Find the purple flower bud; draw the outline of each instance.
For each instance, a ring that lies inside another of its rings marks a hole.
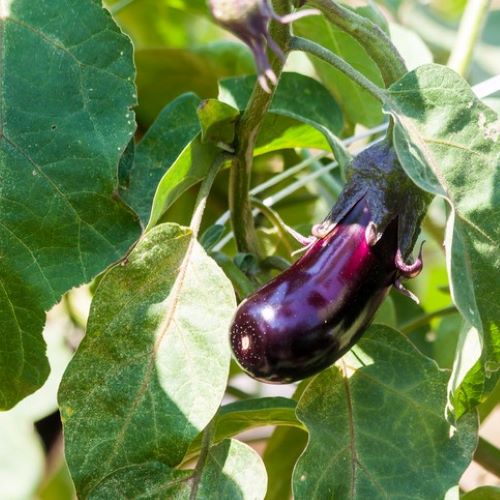
[[[403,289],[399,278],[416,276],[422,267],[421,257],[413,264],[406,264],[403,259],[413,245],[425,204],[418,191],[402,172],[391,149],[385,143],[374,146],[358,157],[353,164],[351,178],[329,217],[315,231],[316,239],[299,260],[240,304],[232,324],[230,338],[234,354],[241,367],[254,378],[270,383],[287,383],[313,375],[329,366],[351,348],[369,325],[376,311],[393,285]]]
[[[284,16],[279,16],[275,13],[267,0],[209,0],[209,5],[213,16],[217,23],[230,31],[248,45],[252,52],[257,66],[258,80],[261,86],[267,93],[271,93],[269,85],[276,86],[277,78],[270,65],[266,52],[267,45],[284,63],[285,56],[282,50],[272,38],[269,33],[268,27],[271,19],[286,24],[305,16],[319,14],[318,10],[310,9]]]

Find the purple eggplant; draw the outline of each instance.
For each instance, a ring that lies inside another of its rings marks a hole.
[[[369,325],[376,311],[393,285],[405,292],[399,278],[416,276],[422,267],[421,256],[412,264],[405,263],[404,258],[414,244],[424,202],[416,197],[415,188],[404,180],[404,176],[391,149],[384,144],[378,145],[356,159],[353,165],[351,178],[332,212],[322,225],[313,232],[316,236],[303,256],[288,269],[258,290],[241,303],[232,322],[230,337],[233,352],[240,366],[252,377],[268,383],[288,383],[311,376],[328,367],[350,349]],[[405,197],[398,206],[391,188],[393,182],[398,198]],[[370,172],[378,175],[378,180],[370,180]],[[414,219],[409,216],[408,210],[413,210]],[[400,234],[403,229],[414,234]]]

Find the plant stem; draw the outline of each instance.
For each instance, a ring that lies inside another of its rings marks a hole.
[[[481,403],[478,407],[478,412],[481,424],[489,415],[497,406],[500,402],[500,381],[498,381],[495,387],[484,402]]]
[[[429,313],[405,324],[401,328],[400,326],[400,331],[405,334],[407,334],[421,327],[426,325],[433,319],[438,317],[442,317],[456,313],[457,311],[456,307],[453,305],[446,307]]]
[[[356,13],[332,0],[310,0],[309,4],[321,10],[328,20],[355,38],[364,48],[378,66],[380,70],[387,88],[394,82],[402,77],[407,71],[405,64],[401,56],[389,38],[382,29],[370,20]]]
[[[479,464],[485,469],[500,477],[500,449],[490,443],[481,437],[479,437],[478,447],[477,448],[474,455],[474,460]]]
[[[278,231],[280,237],[289,255],[292,255],[293,249],[288,240],[288,235],[284,221],[281,218],[274,210],[266,205],[260,200],[254,197],[250,197],[251,205],[259,210]]]
[[[226,388],[226,393],[237,398],[241,400],[246,400],[250,399],[255,398],[255,396],[229,384]]]
[[[461,20],[459,29],[454,46],[448,61],[448,66],[459,74],[464,77],[467,75],[473,55],[474,49],[481,34],[488,12],[492,0],[469,0],[467,4]]]
[[[76,327],[85,331],[86,329],[86,320],[75,308],[72,301],[71,292],[67,292],[67,293],[63,295],[63,303],[65,311],[72,324]]]
[[[195,206],[191,220],[190,225],[194,238],[197,238],[200,228],[203,215],[206,205],[207,199],[213,183],[218,172],[223,164],[228,158],[226,155],[222,154],[215,159],[215,160],[201,184],[195,204]]]
[[[322,46],[312,41],[299,37],[293,36],[290,41],[290,49],[302,51],[309,53],[317,57],[330,64],[343,73],[383,103],[387,102],[387,96],[385,91],[380,88],[334,53]]]
[[[251,253],[261,256],[261,251],[259,246],[252,215],[249,194],[251,171],[253,160],[253,153],[257,137],[264,118],[274,95],[274,91],[270,94],[266,93],[256,81],[256,83],[246,109],[238,123],[236,131],[237,142],[230,175],[229,202],[233,231],[239,252]],[[270,28],[270,35],[281,48],[287,53],[290,36],[290,26],[272,22]],[[280,15],[290,13],[290,0],[274,0],[273,5],[275,12]],[[277,56],[272,56],[271,65],[278,79],[282,71],[284,64]]]
[[[206,463],[209,451],[215,431],[215,419],[211,419],[213,420],[208,424],[203,433],[202,443],[199,456],[194,472],[192,480],[193,482],[191,491],[190,496],[190,500],[196,500],[198,491],[199,485],[201,481],[201,477]]]

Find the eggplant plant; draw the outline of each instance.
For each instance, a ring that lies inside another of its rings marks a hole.
[[[473,460],[499,476],[500,452],[482,427],[500,399],[500,233],[498,77],[499,46],[494,37],[499,12],[486,0],[470,0],[462,11],[439,2],[341,2],[334,0],[194,0],[190,2],[141,0],[0,0],[0,498],[199,498],[242,499],[494,498],[499,488],[470,478],[467,468]],[[437,41],[430,26],[439,21],[452,34]]]

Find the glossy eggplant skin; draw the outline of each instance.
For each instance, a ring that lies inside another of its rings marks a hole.
[[[397,270],[394,263],[397,249],[397,220],[391,222],[378,242],[372,246],[367,243],[366,229],[372,217],[366,203],[362,198],[330,233],[315,242],[300,259],[287,270],[265,285],[241,303],[232,322],[230,337],[233,352],[240,366],[252,377],[268,383],[288,383],[311,376],[328,367],[350,349],[370,323],[375,313],[397,277]]]

